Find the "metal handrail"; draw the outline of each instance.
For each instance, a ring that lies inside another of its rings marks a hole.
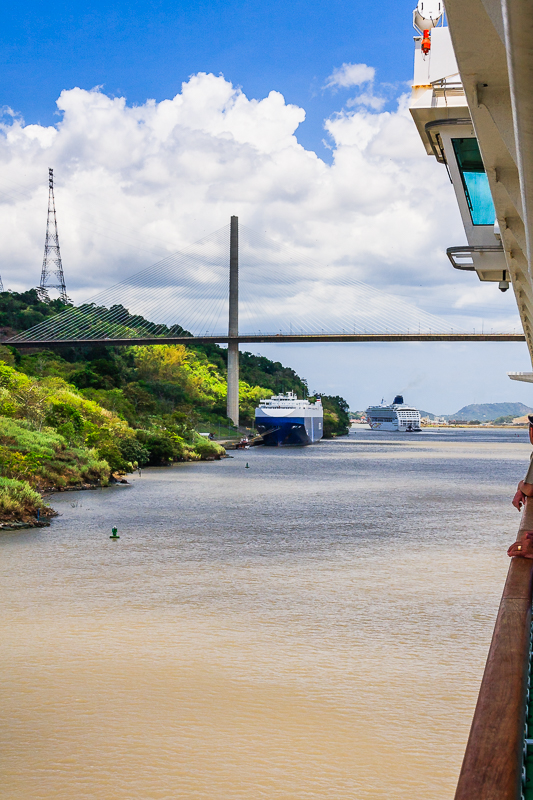
[[[460,78],[454,81],[450,81],[446,78],[442,78],[431,82],[431,86],[435,89],[460,89],[464,91],[464,86]]]
[[[526,709],[528,692],[533,584],[533,561],[525,558],[512,558],[501,601],[455,796],[455,800],[519,800],[523,795]]]
[[[504,253],[503,245],[466,245],[464,246],[456,246],[447,248],[446,253],[452,265],[455,269],[467,271],[475,271],[475,266],[472,264],[461,264],[454,259],[457,257],[467,257],[472,256],[473,253]]]

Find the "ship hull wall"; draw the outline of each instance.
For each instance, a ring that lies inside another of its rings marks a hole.
[[[385,421],[376,421],[369,417],[369,425],[372,430],[410,432],[421,431],[420,424],[415,421],[401,422],[397,420]]]
[[[256,430],[262,435],[264,444],[268,446],[301,446],[311,444],[321,440],[323,433],[322,417],[317,416],[309,417],[271,417],[262,415],[256,417]]]

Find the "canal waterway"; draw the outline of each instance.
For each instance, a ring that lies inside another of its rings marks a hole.
[[[457,430],[406,435],[358,430],[345,438],[300,449],[253,448],[221,462],[182,464],[162,469],[146,469],[127,486],[53,496],[52,504],[60,513],[50,528],[1,534],[2,609],[0,738],[4,800],[354,800],[448,800],[452,799],[508,563],[506,548],[515,538],[519,516],[509,503],[516,484],[525,472],[530,452],[526,431]],[[119,528],[120,541],[109,541],[112,526]]]

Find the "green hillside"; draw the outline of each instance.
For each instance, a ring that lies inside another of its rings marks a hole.
[[[58,299],[46,302],[40,302],[36,288],[22,293],[6,292],[0,292],[0,328],[6,337],[13,333],[26,330],[61,312],[65,310],[68,306]]]

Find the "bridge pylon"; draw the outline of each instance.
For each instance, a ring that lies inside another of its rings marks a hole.
[[[239,334],[238,314],[239,292],[239,245],[238,216],[232,216],[230,222],[230,258],[229,281],[229,313],[228,336],[230,340],[228,344],[227,381],[227,416],[233,421],[234,425],[239,426],[239,344],[237,338]]]

